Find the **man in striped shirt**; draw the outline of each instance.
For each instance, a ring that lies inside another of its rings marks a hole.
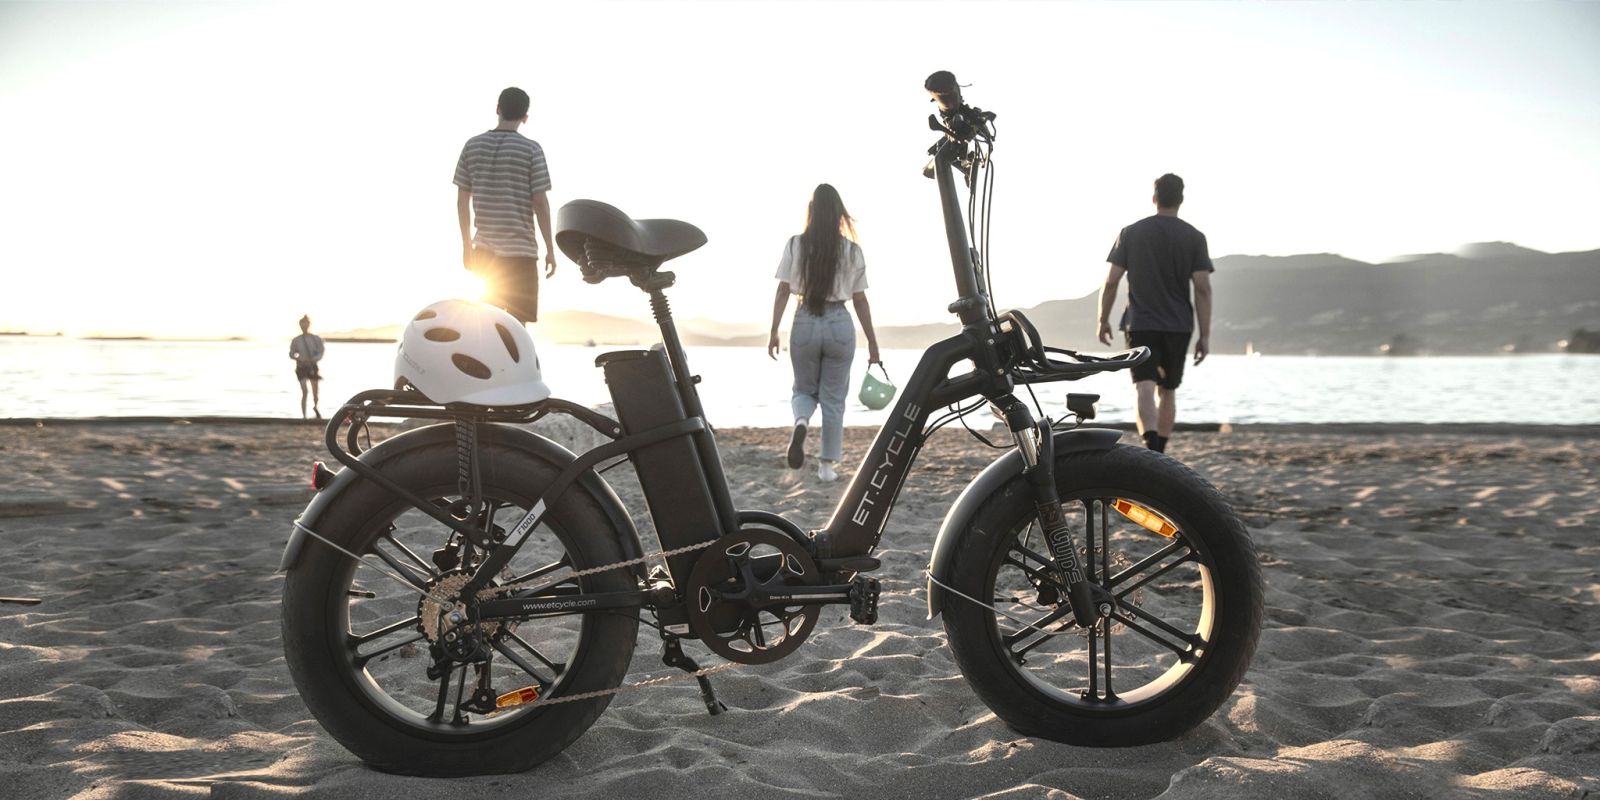
[[[556,266],[547,193],[551,186],[542,147],[517,131],[528,119],[529,95],[514,86],[501,92],[497,108],[500,123],[493,129],[469,139],[461,152],[452,182],[459,188],[457,205],[465,268],[480,274],[487,284],[487,301],[503,308],[525,323],[537,320],[539,251],[535,219],[545,244],[545,278],[553,276]]]

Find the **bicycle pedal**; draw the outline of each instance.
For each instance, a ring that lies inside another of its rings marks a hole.
[[[850,599],[850,616],[857,624],[868,625],[875,624],[878,618],[878,605],[880,594],[880,586],[878,578],[867,576],[857,576],[852,581],[849,593]]]

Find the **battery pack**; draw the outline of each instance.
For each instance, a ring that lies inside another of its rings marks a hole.
[[[636,471],[662,548],[667,550],[715,539],[720,535],[720,527],[703,464],[692,435],[684,435],[638,449],[629,454]],[[601,367],[619,420],[626,435],[636,434],[687,418],[669,363],[663,352],[653,350],[607,352],[596,359],[597,366]],[[676,585],[682,586],[700,553],[696,551],[668,558],[668,567]]]

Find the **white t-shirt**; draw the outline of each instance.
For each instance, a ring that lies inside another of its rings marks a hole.
[[[863,250],[854,242],[844,238],[840,262],[836,271],[833,284],[826,298],[827,302],[843,302],[851,299],[855,293],[866,290],[868,285],[865,275],[865,264]],[[787,243],[775,277],[789,284],[792,293],[803,296],[807,294],[803,281],[803,266],[800,259],[801,236],[795,235]]]

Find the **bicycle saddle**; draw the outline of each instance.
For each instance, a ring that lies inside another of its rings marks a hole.
[[[652,272],[666,261],[691,252],[708,242],[702,230],[686,222],[668,219],[634,220],[611,205],[592,200],[574,200],[563,205],[557,213],[555,241],[564,254],[579,265],[587,282],[597,283],[606,278],[619,276],[634,277]]]

